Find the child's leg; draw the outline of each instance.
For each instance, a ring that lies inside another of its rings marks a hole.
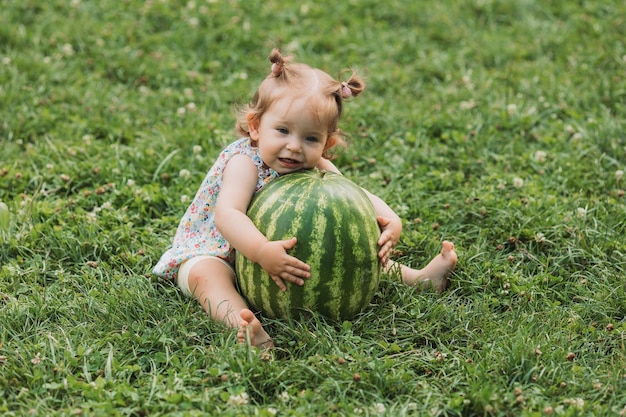
[[[188,274],[188,285],[193,296],[210,316],[214,320],[221,322],[232,328],[239,328],[237,340],[241,343],[247,342],[254,346],[265,347],[270,347],[272,343],[270,338],[263,328],[261,323],[249,309],[245,301],[236,289],[234,271],[219,260],[212,258],[207,258],[199,261],[192,266]]]
[[[454,269],[457,263],[458,258],[454,248],[454,244],[446,240],[442,244],[442,251],[434,258],[422,269],[413,269],[390,260],[385,269],[387,271],[400,270],[403,283],[411,286],[418,285],[423,288],[433,287],[436,291],[440,293],[446,288],[449,283],[448,277]]]

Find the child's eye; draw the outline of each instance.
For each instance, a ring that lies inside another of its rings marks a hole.
[[[284,135],[287,135],[289,133],[288,129],[280,127],[276,129],[278,132]]]
[[[319,142],[319,138],[315,136],[310,136],[306,138],[306,141],[311,142]]]

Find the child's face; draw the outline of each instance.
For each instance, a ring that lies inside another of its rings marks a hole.
[[[286,174],[300,170],[313,168],[318,165],[322,157],[328,137],[327,126],[315,116],[307,106],[307,98],[296,98],[286,97],[277,101],[263,114],[258,123],[250,123],[250,137],[258,143],[260,154],[265,164],[280,174]]]

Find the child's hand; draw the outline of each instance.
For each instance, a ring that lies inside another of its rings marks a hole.
[[[381,229],[381,234],[377,243],[380,248],[378,255],[380,260],[383,265],[386,265],[390,258],[393,250],[399,239],[401,233],[402,227],[401,221],[397,218],[378,216],[377,220]]]
[[[259,250],[256,257],[260,266],[266,271],[282,291],[286,291],[286,286],[284,280],[301,286],[304,285],[304,278],[310,278],[310,266],[294,257],[287,254],[287,251],[295,246],[297,240],[295,237],[288,240],[276,241],[270,241],[264,244]]]

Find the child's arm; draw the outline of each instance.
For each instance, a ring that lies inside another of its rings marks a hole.
[[[227,241],[238,251],[252,261],[259,264],[272,278],[282,291],[286,291],[284,280],[299,285],[305,284],[303,278],[308,278],[310,274],[310,267],[296,258],[287,254],[287,250],[291,249],[296,244],[296,238],[279,241],[269,241],[254,225],[245,213],[254,194],[258,176],[257,169],[247,156],[237,155],[231,158],[224,171],[222,185],[216,208],[215,219],[217,227]]]
[[[402,230],[402,221],[392,209],[381,199],[377,196],[364,189],[363,190],[369,198],[373,205],[377,216],[377,220],[381,228],[381,234],[377,243],[380,248],[378,255],[382,264],[385,265],[391,256],[392,252],[400,237]],[[326,159],[322,159],[316,168],[339,173],[340,173],[337,167],[330,161]]]
[[[402,231],[402,222],[400,218],[382,199],[366,190],[363,189],[368,196],[374,207],[377,216],[377,220],[381,228],[381,234],[377,242],[380,248],[378,254],[380,260],[383,265],[386,265],[390,258],[393,250],[399,239]]]

